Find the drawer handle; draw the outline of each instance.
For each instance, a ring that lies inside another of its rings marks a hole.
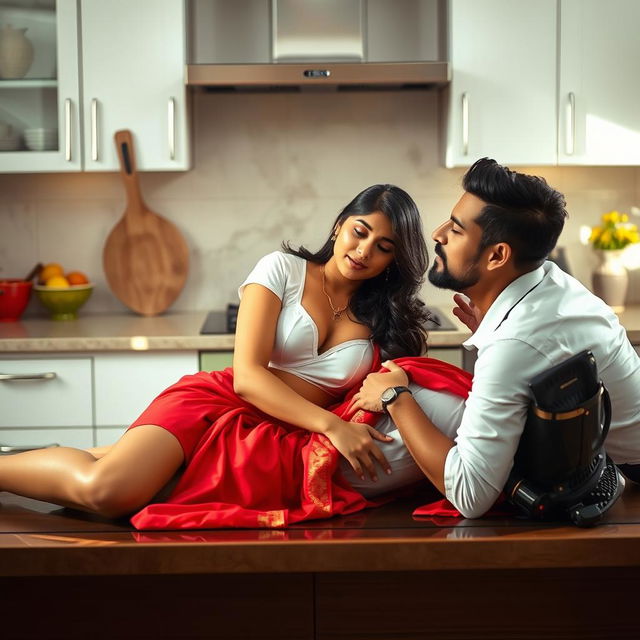
[[[47,372],[43,373],[21,374],[0,373],[0,381],[13,381],[36,380],[46,380],[55,379],[58,375],[54,372]]]

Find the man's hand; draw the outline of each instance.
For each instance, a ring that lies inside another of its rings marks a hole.
[[[453,314],[474,333],[477,329],[482,319],[481,313],[471,301],[467,302],[461,294],[455,294],[453,298],[457,306],[453,310]]]
[[[360,409],[377,412],[382,412],[381,394],[389,387],[402,386],[407,386],[409,382],[407,374],[397,365],[392,361],[387,361],[381,364],[389,371],[381,373],[372,373],[367,376],[363,382],[359,392],[354,395],[350,408],[355,410]]]

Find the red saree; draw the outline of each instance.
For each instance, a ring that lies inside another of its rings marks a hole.
[[[351,487],[338,471],[339,454],[325,436],[283,423],[277,423],[235,394],[233,390],[233,371],[227,370],[203,375],[214,389],[209,417],[211,423],[194,450],[180,480],[165,503],[148,505],[132,517],[131,521],[137,529],[192,529],[234,527],[283,527],[296,522],[352,513],[373,505]],[[471,375],[445,362],[427,358],[401,358],[396,361],[418,385],[435,390],[446,391],[466,398],[471,387]],[[331,410],[344,419],[374,425],[379,414],[361,411],[351,416],[347,411],[350,398],[358,389],[353,388],[344,401]]]

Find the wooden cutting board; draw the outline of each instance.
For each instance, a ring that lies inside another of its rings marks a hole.
[[[188,274],[189,254],[186,242],[174,224],[148,208],[142,197],[136,167],[132,135],[128,129],[115,132],[115,139],[120,165],[120,171],[126,191],[127,200],[124,214],[108,236],[103,252],[103,267],[109,286],[116,297],[133,311],[145,316],[153,316],[164,312],[174,301],[182,290]]]

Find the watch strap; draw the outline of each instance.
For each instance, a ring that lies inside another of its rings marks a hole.
[[[397,386],[392,388],[393,392],[393,396],[388,400],[382,400],[382,407],[384,411],[388,413],[387,407],[394,402],[403,392],[408,392],[411,396],[412,394],[411,390],[406,386]]]

